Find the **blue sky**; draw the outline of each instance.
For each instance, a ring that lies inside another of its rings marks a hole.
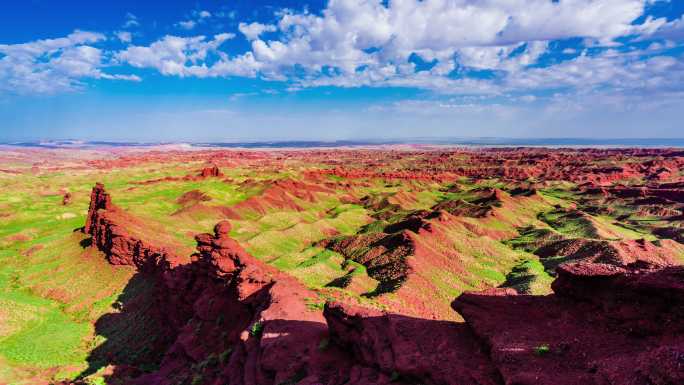
[[[272,1],[226,0],[150,2],[122,0],[114,2],[29,0],[0,5],[0,140],[58,139],[233,141],[237,140],[406,138],[411,137],[684,137],[681,120],[684,104],[684,1],[672,0],[392,0]]]

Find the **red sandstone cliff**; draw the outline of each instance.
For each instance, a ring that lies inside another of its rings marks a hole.
[[[169,251],[167,247],[155,244],[133,233],[131,229],[148,228],[147,224],[128,214],[114,205],[109,194],[105,190],[103,185],[99,183],[92,189],[89,209],[84,228],[84,232],[92,236],[92,243],[105,254],[108,261],[115,265],[128,265],[143,269],[147,267],[152,268],[159,265],[176,264],[182,259]]]

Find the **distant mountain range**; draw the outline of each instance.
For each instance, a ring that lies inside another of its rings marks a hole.
[[[172,145],[181,145],[191,147],[246,148],[319,148],[375,146],[386,145],[426,145],[449,146],[480,146],[484,147],[499,146],[529,146],[552,147],[684,147],[684,138],[615,138],[607,139],[585,138],[512,138],[482,137],[480,138],[418,138],[396,139],[372,139],[350,140],[318,141],[290,140],[260,141],[204,142],[145,142],[123,141],[98,141],[64,140],[0,142],[0,145],[41,148],[82,148],[105,147],[142,147]]]

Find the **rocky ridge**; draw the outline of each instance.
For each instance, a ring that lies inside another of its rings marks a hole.
[[[110,196],[105,190],[103,185],[99,183],[92,190],[88,213],[83,231],[92,236],[92,244],[102,251],[110,263],[116,265],[127,265],[134,266],[139,269],[152,268],[166,264],[176,264],[181,258],[172,254],[167,248],[152,243],[130,234],[129,228],[137,224],[144,226],[144,224],[139,224],[137,219],[131,216],[113,204]]]
[[[101,184],[93,188],[89,212],[84,231],[92,236],[92,245],[102,251],[110,263],[134,265],[146,277],[157,282],[156,301],[159,311],[154,314],[167,328],[168,342],[155,347],[157,356],[163,357],[157,368],[144,370],[134,365],[116,368],[110,376],[111,383],[140,384],[415,384],[663,384],[684,383],[684,267],[632,264],[621,267],[608,264],[579,262],[559,266],[552,296],[517,295],[511,288],[464,294],[455,300],[452,307],[462,315],[466,323],[430,320],[376,311],[336,302],[326,304],[323,313],[308,304],[317,296],[293,278],[255,259],[230,238],[230,223],[217,223],[213,234],[196,235],[197,251],[186,264],[164,249],[131,235],[126,226],[136,221],[114,205]]]

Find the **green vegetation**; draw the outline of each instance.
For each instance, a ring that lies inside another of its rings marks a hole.
[[[258,338],[262,336],[261,335],[263,331],[263,326],[262,322],[259,321],[255,321],[250,328],[250,336]]]
[[[563,239],[561,235],[549,229],[539,229],[532,226],[526,226],[518,229],[519,236],[503,241],[503,243],[515,249],[522,250],[529,253],[533,253],[535,251],[541,246],[548,242]]]
[[[538,218],[552,227],[559,232],[568,237],[573,238],[588,238],[593,239],[600,238],[597,229],[588,214],[575,210],[566,211],[562,209],[558,209],[539,214]]]
[[[529,255],[521,260],[506,276],[506,280],[503,286],[514,288],[518,293],[525,294],[543,295],[551,293],[550,286],[553,279],[547,272],[544,266],[535,255]]]
[[[130,268],[115,268],[109,265],[99,253],[81,246],[84,236],[75,230],[83,225],[89,200],[89,193],[96,178],[91,174],[75,172],[68,175],[63,173],[12,176],[0,175],[0,189],[8,193],[0,195],[0,215],[4,224],[0,227],[0,368],[0,383],[23,384],[21,379],[36,376],[49,379],[51,373],[55,380],[73,378],[88,366],[86,359],[93,347],[102,342],[95,334],[93,324],[101,315],[113,311],[111,307],[133,273]],[[70,205],[62,205],[63,190],[66,185],[73,196]],[[103,383],[101,377],[87,379],[92,383]]]
[[[550,348],[548,344],[541,344],[543,345],[536,346],[533,350],[535,355],[540,356],[544,356],[550,353]]]

